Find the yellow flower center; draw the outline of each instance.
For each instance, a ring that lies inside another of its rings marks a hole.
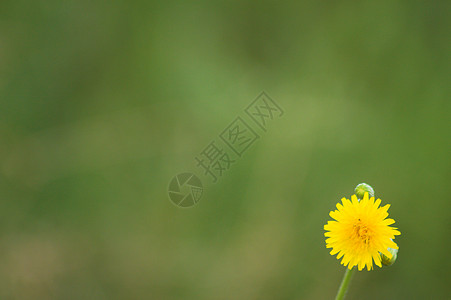
[[[369,243],[371,236],[371,232],[365,224],[362,224],[362,223],[361,219],[358,219],[356,223],[353,226],[353,237],[364,242],[366,245]]]

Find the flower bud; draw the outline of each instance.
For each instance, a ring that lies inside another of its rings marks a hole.
[[[365,183],[361,183],[357,185],[355,189],[355,193],[358,198],[359,199],[363,199],[365,192],[368,192],[369,199],[370,198],[375,196],[373,188],[369,185]]]
[[[381,260],[382,264],[386,266],[391,266],[396,261],[397,257],[398,249],[388,248],[387,249],[392,255],[392,257],[390,258],[385,255],[381,253],[380,252]]]

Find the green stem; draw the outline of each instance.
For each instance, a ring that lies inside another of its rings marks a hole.
[[[340,286],[336,297],[335,300],[343,300],[346,293],[349,286],[350,281],[353,273],[354,273],[354,268],[351,269],[347,268],[343,278],[342,282]]]

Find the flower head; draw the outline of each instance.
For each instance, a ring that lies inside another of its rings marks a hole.
[[[366,265],[368,271],[373,269],[373,259],[375,264],[381,267],[381,258],[380,253],[389,258],[392,258],[392,253],[387,250],[389,248],[398,249],[398,246],[392,240],[395,236],[401,234],[396,228],[388,226],[396,222],[392,219],[387,219],[389,204],[379,208],[381,201],[380,199],[374,200],[374,197],[369,198],[366,192],[363,199],[359,201],[356,195],[351,196],[351,200],[342,197],[342,204],[336,204],[337,210],[330,212],[330,216],[336,221],[329,221],[323,228],[329,232],[325,232],[327,248],[332,248],[331,255],[337,254],[337,259],[343,258],[341,263],[350,269],[357,265],[360,272]]]

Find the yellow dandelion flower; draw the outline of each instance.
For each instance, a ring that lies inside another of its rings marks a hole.
[[[336,204],[337,210],[330,212],[330,217],[337,221],[330,221],[323,227],[327,232],[325,233],[327,248],[332,248],[331,255],[337,254],[337,259],[343,257],[341,264],[351,269],[357,265],[360,272],[366,265],[368,271],[373,269],[373,259],[375,264],[381,267],[381,261],[380,252],[391,259],[392,255],[387,248],[399,249],[392,239],[401,234],[396,228],[388,226],[396,222],[392,219],[386,219],[388,215],[389,204],[379,208],[381,201],[380,199],[374,200],[374,197],[369,198],[366,192],[363,199],[359,201],[356,195],[351,196],[351,200],[342,197],[342,204]]]

